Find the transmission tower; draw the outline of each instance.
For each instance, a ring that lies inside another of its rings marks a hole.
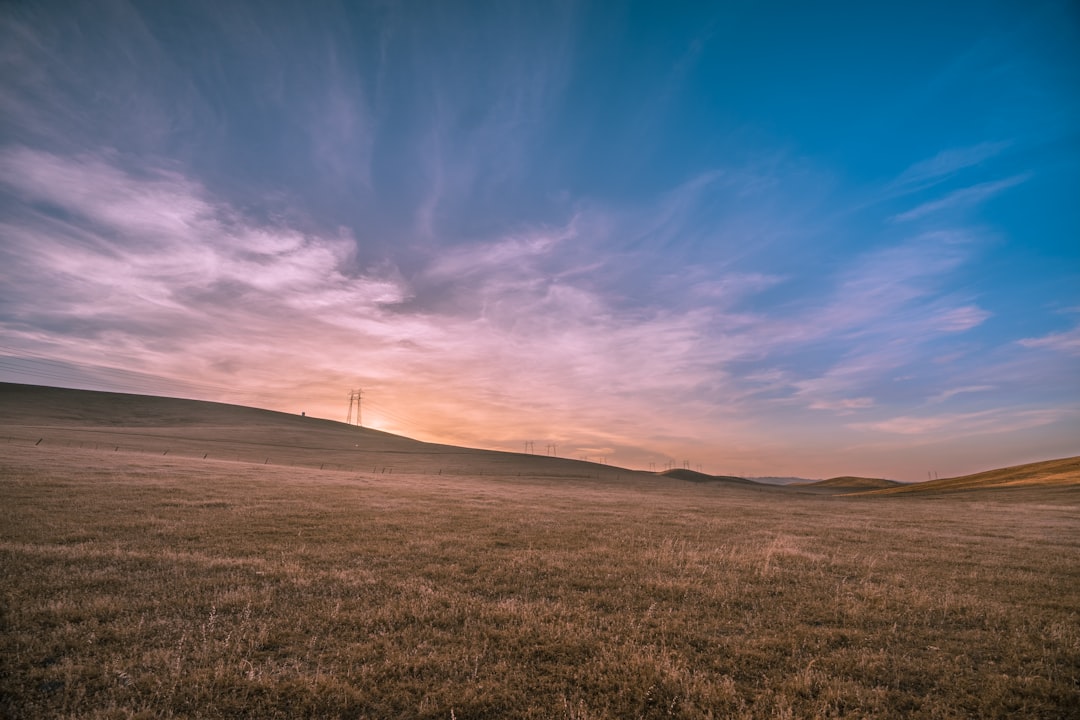
[[[359,389],[349,391],[348,400],[349,398],[349,406],[346,423],[353,424],[353,407],[354,401],[356,409],[355,423],[358,427],[362,426],[361,403],[362,391]]]

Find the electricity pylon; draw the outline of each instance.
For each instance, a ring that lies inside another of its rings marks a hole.
[[[362,426],[361,403],[362,391],[359,389],[349,391],[349,408],[346,423],[353,424],[353,404],[355,400],[356,412],[356,423],[357,427]]]

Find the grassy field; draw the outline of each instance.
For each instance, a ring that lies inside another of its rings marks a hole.
[[[432,445],[324,421],[244,408],[7,385],[0,395],[0,718],[527,718],[1080,717],[1080,490],[1072,460],[990,475],[990,486],[963,479],[962,491],[842,496],[843,488],[782,488],[724,481],[694,482],[561,459]]]
[[[355,473],[13,443],[0,447],[2,613],[0,711],[12,718],[213,717],[621,718],[642,717],[1071,717],[1080,706],[1080,510],[1070,495],[973,498],[843,498],[656,480],[611,480]]]

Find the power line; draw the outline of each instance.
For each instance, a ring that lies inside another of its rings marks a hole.
[[[426,431],[424,426],[414,420],[409,416],[396,410],[392,411],[381,404],[368,398],[367,405],[370,409],[374,410],[377,415],[394,421],[400,425],[406,426],[416,431],[422,432]]]
[[[0,369],[14,375],[76,385],[94,385],[98,387],[107,387],[113,392],[159,393],[166,392],[221,394],[236,394],[237,388],[196,381],[185,380],[157,374],[123,369],[106,365],[58,360],[45,355],[8,347],[0,346]]]

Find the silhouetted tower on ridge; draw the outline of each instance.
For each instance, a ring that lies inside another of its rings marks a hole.
[[[349,392],[349,406],[346,423],[353,424],[353,405],[355,400],[356,414],[356,418],[355,423],[358,427],[362,426],[361,404],[362,390],[356,389]]]

